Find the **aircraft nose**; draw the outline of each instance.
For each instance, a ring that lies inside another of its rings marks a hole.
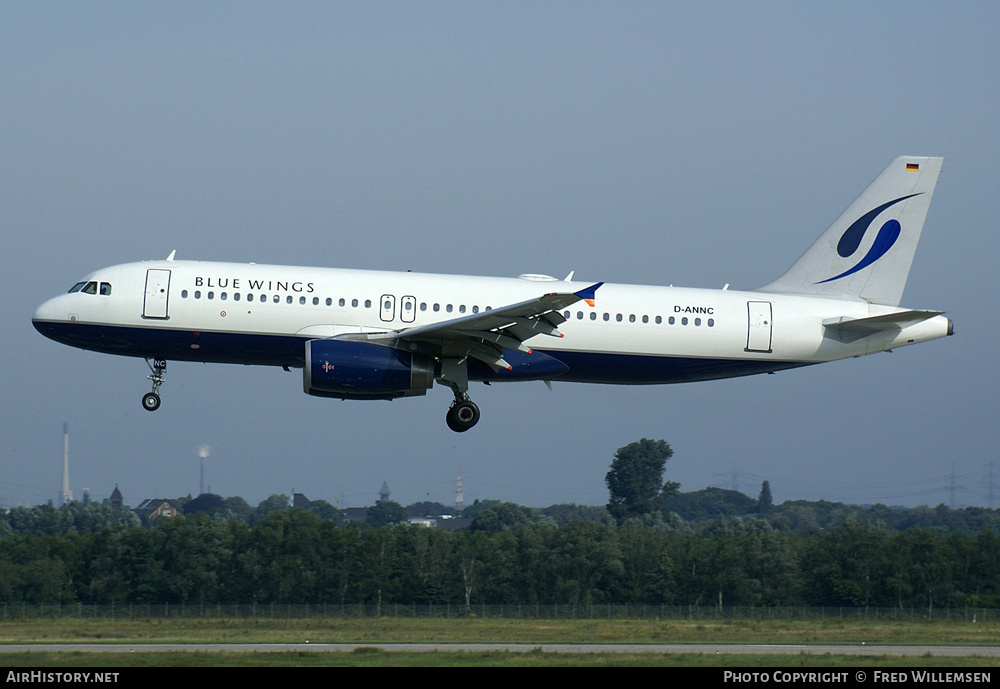
[[[61,295],[48,300],[37,307],[32,317],[32,323],[36,330],[47,337],[52,337],[52,329],[59,324],[75,321],[75,316],[68,311]]]
[[[32,317],[33,323],[37,326],[40,321],[47,321],[54,320],[55,318],[56,309],[54,303],[56,299],[49,299],[37,307]]]

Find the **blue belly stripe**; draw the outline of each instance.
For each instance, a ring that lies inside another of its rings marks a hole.
[[[310,337],[224,332],[197,332],[159,328],[130,327],[43,321],[33,321],[34,327],[43,335],[58,342],[82,349],[124,356],[158,358],[175,361],[302,367],[304,363],[305,343]],[[565,372],[553,362],[539,368],[537,379],[606,384],[666,384],[710,380],[766,373],[805,366],[810,363],[767,359],[727,359],[543,350],[535,349],[540,364],[550,357],[568,368]],[[469,379],[477,381],[499,381],[531,378],[496,373],[478,361],[470,360]],[[504,357],[532,359],[528,356],[507,349]]]

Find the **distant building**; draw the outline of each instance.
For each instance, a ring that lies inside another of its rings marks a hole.
[[[294,492],[293,493],[292,507],[304,507],[308,506],[311,501],[302,493]]]
[[[174,501],[167,499],[145,499],[135,510],[136,514],[141,518],[151,521],[153,521],[159,518],[183,517],[183,511]]]
[[[363,522],[366,520],[368,509],[367,507],[348,507],[343,510],[344,518],[345,523],[358,522],[358,521]]]
[[[202,512],[211,514],[225,512],[224,500],[221,496],[210,493],[203,493],[183,505],[183,512],[187,516]]]
[[[69,477],[69,469],[68,465],[69,459],[69,453],[68,424],[64,422],[64,450],[63,467],[62,490],[60,496],[61,500],[60,504],[65,505],[73,502],[73,494],[70,488]]]
[[[123,496],[116,483],[116,485],[110,497],[109,502],[110,507],[116,511],[121,512],[124,510]]]
[[[382,502],[388,500],[390,496],[390,492],[386,481],[384,481],[382,486],[379,492],[379,498],[378,502]]]

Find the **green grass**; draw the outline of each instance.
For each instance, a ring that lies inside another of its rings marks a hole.
[[[681,643],[860,644],[891,644],[1000,645],[1000,625],[937,620],[927,621],[802,620],[786,621],[762,620],[725,621],[647,620],[594,620],[387,618],[234,619],[227,618],[91,619],[57,618],[0,621],[0,644],[73,642],[180,643],[306,643],[408,643],[412,642],[449,643],[503,642],[508,643]]]
[[[237,619],[197,618],[90,620],[63,618],[0,621],[0,644],[29,643],[218,643],[491,643],[679,643],[778,644],[957,645],[1000,646],[1000,625],[945,621],[771,620],[718,622],[675,620],[414,619],[410,618]],[[318,653],[314,651],[190,653],[156,652],[111,653],[43,652],[1,654],[0,661],[5,667],[28,666],[38,667],[249,666],[572,666],[577,667],[624,666],[790,667],[949,666],[998,665],[998,658],[903,657],[827,655],[590,654],[491,652],[388,652],[368,647],[351,652]]]

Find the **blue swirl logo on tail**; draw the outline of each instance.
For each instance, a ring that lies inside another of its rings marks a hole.
[[[887,253],[899,238],[901,231],[901,225],[897,220],[891,219],[882,225],[871,247],[863,258],[851,268],[833,277],[820,281],[814,284],[821,284],[839,279],[855,273],[871,265]],[[837,245],[837,252],[843,258],[847,258],[853,255],[858,249],[864,237],[875,218],[889,207],[920,194],[916,193],[901,197],[881,205],[860,217],[845,231]]]

